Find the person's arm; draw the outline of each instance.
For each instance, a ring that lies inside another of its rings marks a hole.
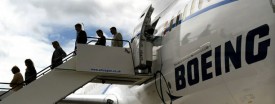
[[[106,38],[104,36],[102,42],[103,42],[102,45],[105,46],[106,46]]]
[[[59,57],[58,58],[62,60],[62,59],[66,57],[66,55],[65,51],[61,48],[58,49],[59,55]]]
[[[100,45],[105,46],[106,45],[106,41],[105,37],[100,37],[102,38],[99,38],[95,45]]]
[[[84,44],[87,44],[87,35],[85,31],[83,31],[83,40]]]
[[[66,53],[64,52],[62,48],[60,48],[55,51],[57,51],[57,55],[55,56],[58,56],[53,59],[55,62],[59,60],[61,60],[66,57]]]
[[[119,47],[123,47],[123,40],[122,42],[123,38],[122,36],[119,32],[118,35],[118,40],[121,40],[119,41],[118,41],[118,45]]]
[[[118,35],[120,34],[116,34],[114,37],[114,41],[113,39],[114,43],[113,47],[114,46],[115,47],[119,47],[119,43],[118,39],[119,41],[119,36]]]
[[[19,78],[18,77],[15,73],[12,80],[10,83],[10,87],[12,87],[12,88],[16,86],[17,83]]]
[[[95,44],[96,45],[100,45],[101,41],[101,38],[99,38]]]
[[[81,31],[79,34],[79,39],[78,43],[86,44],[87,42],[87,35],[85,31]]]
[[[61,52],[62,56],[61,54],[62,58],[65,58],[67,54],[65,52],[62,48],[61,50]]]
[[[111,40],[111,46],[114,47],[115,45],[115,40]],[[113,37],[113,39],[114,39],[114,38]]]

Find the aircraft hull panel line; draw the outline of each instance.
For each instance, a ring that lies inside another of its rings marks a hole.
[[[93,74],[86,72],[81,72],[70,70],[53,70],[47,74],[28,85],[18,91],[13,93],[6,98],[1,101],[0,104],[54,104],[65,97],[81,87],[92,80],[97,76]]]

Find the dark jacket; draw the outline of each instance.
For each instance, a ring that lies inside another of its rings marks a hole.
[[[80,31],[81,32],[77,33],[77,36],[76,43],[81,44],[86,44],[87,42],[87,35],[85,31]]]
[[[99,38],[95,45],[99,45],[106,46],[106,39],[104,35],[103,37]]]
[[[66,57],[66,54],[61,47],[58,48],[54,50],[56,51],[53,52],[51,64],[51,66],[52,64],[51,69],[53,69],[58,66],[62,64],[62,62],[63,64],[62,59]]]
[[[29,67],[31,68],[27,68],[25,74],[25,81],[26,85],[27,85],[33,81],[36,80],[37,76],[37,73],[35,68],[33,67]]]

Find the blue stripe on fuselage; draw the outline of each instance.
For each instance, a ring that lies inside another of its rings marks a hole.
[[[208,11],[224,5],[237,1],[238,0],[226,0],[219,2],[215,4],[209,6],[201,10],[200,10],[193,14],[187,17],[183,20],[182,19],[180,20],[179,21],[178,25],[176,25],[177,23],[172,24],[172,27],[166,28],[165,32],[167,32],[171,30],[176,27],[182,23],[183,23],[188,20],[197,16]],[[138,33],[137,35],[136,33],[136,37],[140,35],[142,33]]]
[[[218,3],[214,4],[203,9],[198,11],[195,13],[187,17],[183,22],[188,20],[201,14],[208,11],[216,8],[230,3],[237,1],[238,0],[226,0],[222,1]]]
[[[171,27],[167,28],[165,31],[167,32],[171,30],[179,25],[184,22],[199,15],[208,11],[224,5],[237,1],[238,0],[226,0],[222,1],[207,7],[194,13],[195,14],[192,14],[184,19],[185,20],[179,20],[182,22],[178,22],[180,23],[176,26],[177,23],[174,23],[172,26],[172,29],[170,29]]]

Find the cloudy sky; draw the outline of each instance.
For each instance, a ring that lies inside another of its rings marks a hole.
[[[29,58],[33,60],[37,71],[41,70],[50,64],[51,57],[54,50],[51,45],[51,42],[55,40],[59,41],[67,54],[74,50],[75,33],[74,26],[77,23],[83,23],[88,36],[96,36],[94,32],[98,29],[102,29],[104,32],[106,37],[112,37],[108,29],[113,26],[117,27],[118,31],[122,33],[125,39],[130,40],[134,27],[137,23],[138,18],[143,10],[149,5],[150,0],[0,0],[0,82],[10,82],[13,75],[10,70],[16,64],[21,70],[21,72],[24,76],[25,70],[24,60]]]

